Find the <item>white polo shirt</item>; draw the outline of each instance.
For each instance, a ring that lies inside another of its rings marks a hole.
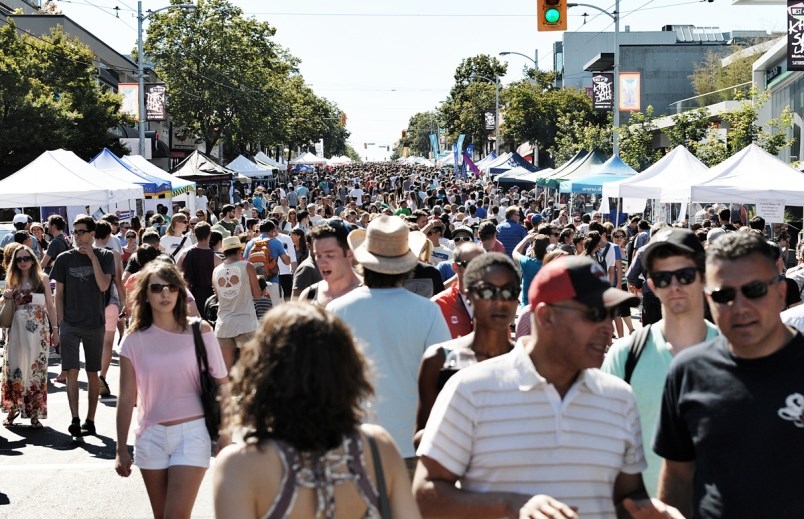
[[[510,353],[465,368],[452,377],[439,395],[431,413],[417,454],[432,458],[458,476],[462,489],[478,492],[514,492],[529,495],[546,494],[577,509],[581,517],[615,519],[616,514],[612,497],[614,481],[619,473],[638,474],[646,468],[639,417],[634,396],[624,381],[595,369],[584,370],[562,400],[556,389],[537,372],[521,341]]]

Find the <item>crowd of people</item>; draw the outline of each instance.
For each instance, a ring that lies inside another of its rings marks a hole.
[[[635,215],[618,225],[592,205],[587,212],[539,189],[504,188],[477,178],[460,178],[447,171],[390,164],[360,164],[288,175],[282,182],[237,188],[229,205],[198,191],[195,210],[175,206],[123,221],[114,214],[78,217],[68,224],[57,214],[40,223],[21,212],[14,217],[15,231],[3,242],[4,304],[14,308],[4,340],[1,392],[5,427],[16,427],[18,417],[41,429],[47,416],[48,361],[60,358],[62,371],[51,383],[65,383],[72,420],[66,429],[73,438],[96,434],[95,416],[98,400],[113,395],[106,378],[115,353],[119,359],[115,469],[125,478],[137,464],[155,517],[188,517],[214,452],[214,503],[217,517],[804,517],[804,501],[795,490],[804,458],[798,443],[804,430],[804,306],[804,256],[785,231],[771,240],[763,218],[724,207],[702,207],[692,224],[652,222]],[[203,373],[215,379],[223,412],[223,425],[212,432],[200,396]],[[82,367],[88,380],[83,423],[78,378]],[[133,455],[128,442],[135,407],[137,414]]]

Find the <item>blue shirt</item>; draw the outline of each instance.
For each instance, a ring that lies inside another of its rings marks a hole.
[[[497,238],[503,245],[506,253],[511,258],[516,245],[527,235],[527,229],[522,225],[512,220],[507,220],[497,226],[498,235]]]
[[[519,262],[522,272],[522,281],[521,279],[522,289],[520,295],[520,307],[525,307],[528,303],[528,293],[529,287],[535,277],[542,266],[542,261],[522,254],[519,258]]]

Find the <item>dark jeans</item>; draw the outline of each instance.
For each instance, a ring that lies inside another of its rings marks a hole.
[[[661,303],[652,291],[644,291],[642,301],[641,324],[644,326],[648,324],[652,324],[657,322],[662,319]]]

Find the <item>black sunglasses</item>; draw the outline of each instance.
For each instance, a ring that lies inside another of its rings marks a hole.
[[[674,275],[681,285],[689,285],[695,281],[698,273],[698,269],[694,267],[689,267],[671,271],[659,271],[651,273],[649,277],[653,280],[654,284],[657,288],[667,288],[672,282]]]
[[[166,290],[171,293],[175,293],[178,292],[179,288],[177,285],[168,283],[170,284],[149,283],[149,289],[152,294],[161,294]]]
[[[81,230],[75,230],[73,231],[73,235],[80,237],[82,237],[87,234],[93,231],[79,229]]]
[[[16,263],[32,262],[33,261],[33,257],[29,255],[25,255],[27,256],[17,256],[15,259]]]
[[[500,299],[504,301],[514,301],[518,300],[520,289],[520,285],[515,285],[497,286],[483,283],[469,287],[468,292],[475,294],[480,300],[496,300]]]
[[[594,323],[599,323],[608,320],[613,320],[618,309],[616,307],[609,309],[602,307],[592,307],[580,308],[554,304],[548,304],[550,306],[562,309],[576,311],[582,313],[587,320]]]
[[[726,304],[734,301],[737,295],[738,288],[746,298],[752,300],[764,297],[767,293],[770,286],[780,281],[780,277],[775,277],[769,281],[753,281],[745,284],[737,288],[733,287],[727,287],[714,290],[706,288],[705,291],[715,303],[722,304]]]

